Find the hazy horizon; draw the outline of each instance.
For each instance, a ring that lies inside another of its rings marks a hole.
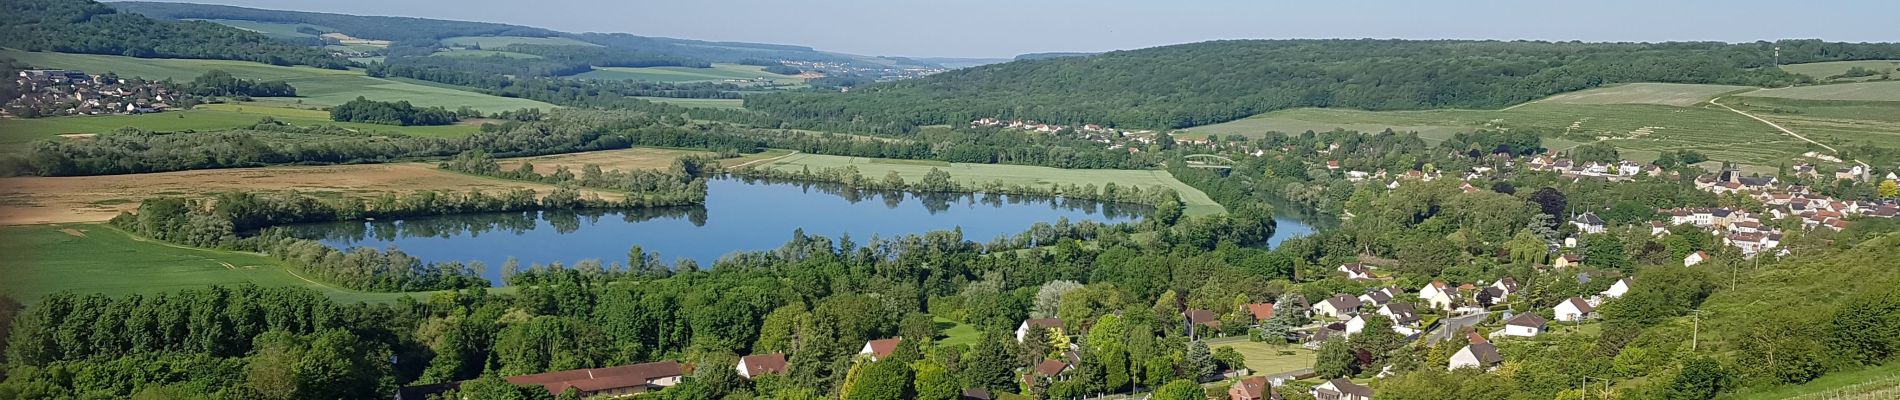
[[[616,32],[687,39],[803,45],[826,51],[870,55],[919,57],[1006,58],[1030,52],[1096,52],[1225,39],[1356,38],[1516,40],[1615,42],[1702,41],[1741,42],[1782,39],[1819,39],[1842,42],[1895,42],[1889,20],[1900,13],[1900,2],[1868,2],[1835,8],[1854,12],[1817,18],[1765,21],[1784,8],[1785,2],[1742,0],[1723,2],[1668,2],[1615,0],[1584,4],[1525,4],[1496,1],[1423,2],[1393,1],[1272,4],[1231,0],[1175,4],[1115,0],[1092,2],[1073,0],[1026,2],[975,0],[961,2],[827,1],[798,6],[754,0],[653,1],[630,5],[604,0],[554,0],[529,3],[499,0],[424,0],[410,1],[334,0],[318,3],[293,0],[156,0],[286,10],[495,22],[573,32]],[[625,12],[594,12],[601,7]]]

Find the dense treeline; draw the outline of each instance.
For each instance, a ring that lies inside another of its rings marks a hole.
[[[610,80],[588,80],[541,77],[532,74],[516,77],[505,76],[496,71],[518,70],[507,65],[518,62],[498,55],[487,57],[412,57],[389,63],[372,62],[368,66],[366,72],[373,77],[402,77],[468,87],[474,90],[499,96],[522,98],[570,106],[603,106],[640,101],[633,97],[714,98],[734,99],[741,98],[740,87],[732,84],[707,82],[677,83]],[[489,66],[490,60],[500,65]]]
[[[479,192],[416,192],[400,197],[388,193],[370,200],[354,198],[330,201],[293,193],[283,194],[223,193],[208,202],[166,197],[143,200],[135,213],[126,213],[112,219],[113,226],[154,239],[198,247],[231,248],[264,252],[291,263],[323,280],[356,290],[377,291],[416,291],[488,286],[488,282],[480,277],[482,266],[456,263],[425,264],[396,250],[354,249],[343,252],[312,240],[293,238],[285,232],[270,229],[246,238],[239,235],[277,225],[364,219],[384,219],[431,215],[613,207],[625,207],[624,203],[599,199],[564,187],[542,196],[526,189],[491,195]]]
[[[988,129],[964,130],[928,127],[903,140],[789,130],[764,130],[688,121],[676,113],[564,109],[545,114],[517,112],[501,116],[516,120],[484,125],[482,132],[461,138],[428,138],[376,132],[357,132],[335,127],[292,127],[268,121],[240,130],[205,132],[157,133],[129,129],[101,135],[89,141],[47,140],[32,143],[25,154],[0,161],[0,171],[23,175],[58,176],[116,174],[291,164],[373,163],[407,159],[448,157],[477,149],[499,158],[625,148],[633,146],[702,148],[723,152],[754,153],[766,148],[792,149],[809,153],[869,157],[1048,166],[1063,168],[1102,168],[1137,169],[1155,165],[1155,156],[1113,150],[1094,142],[1043,135],[1031,135]],[[662,105],[654,110],[681,110]]]
[[[699,176],[709,159],[694,157],[685,157],[675,160],[673,168],[666,170],[603,171],[598,165],[586,164],[578,175],[562,166],[545,175],[537,172],[533,163],[524,161],[512,170],[503,171],[495,160],[485,152],[470,151],[439,164],[440,168],[460,172],[509,179],[531,181],[564,186],[570,185],[621,191],[626,197],[620,203],[628,207],[660,207],[704,204],[707,188],[706,178]]]
[[[457,113],[441,107],[417,107],[406,101],[387,102],[370,100],[360,96],[354,100],[330,108],[330,113],[332,121],[347,122],[356,122],[406,126],[417,125],[449,125],[458,121]]]
[[[187,91],[191,94],[201,96],[240,96],[263,97],[295,97],[297,93],[295,88],[283,80],[271,81],[263,81],[239,79],[222,70],[211,70],[193,80],[187,87]]]
[[[353,37],[397,41],[424,40],[430,41],[461,36],[512,36],[545,37],[555,36],[559,33],[539,28],[492,23],[404,17],[364,16],[324,13],[257,9],[219,5],[163,2],[115,2],[115,7],[157,18],[176,20],[193,19],[217,19],[306,24],[330,28]]]
[[[1777,86],[1809,82],[1809,78],[1771,68],[1774,47],[1781,47],[1783,63],[1900,58],[1900,44],[1868,44],[1791,41],[1732,44],[1705,42],[1657,43],[1588,43],[1367,40],[1248,40],[1209,42],[1105,53],[1091,56],[1019,61],[957,70],[922,78],[859,87],[848,93],[822,92],[782,93],[748,97],[747,108],[788,118],[861,119],[910,125],[955,124],[986,117],[1033,120],[1072,125],[1095,123],[1126,127],[1177,128],[1228,121],[1263,112],[1294,107],[1331,107],[1379,110],[1446,108],[1498,108],[1555,94],[1623,82],[1661,82]]]
[[[332,57],[325,51],[272,40],[261,34],[209,22],[195,21],[157,21],[139,14],[119,13],[110,6],[88,0],[11,0],[0,4],[0,46],[30,51],[52,51],[72,53],[117,55],[147,58],[183,58],[239,60],[281,65],[299,64],[341,70],[349,65],[349,61]]]
[[[445,83],[487,87],[498,86],[493,84],[479,85],[473,84],[576,75],[591,71],[596,67],[648,67],[671,66],[702,68],[711,68],[711,63],[687,58],[587,46],[514,44],[496,49],[488,49],[541,56],[534,58],[496,54],[483,57],[447,57],[430,55],[439,47],[430,43],[415,43],[413,47],[393,46],[382,63],[388,65],[376,69],[378,74],[409,77]],[[430,70],[452,71],[460,74],[420,73]]]

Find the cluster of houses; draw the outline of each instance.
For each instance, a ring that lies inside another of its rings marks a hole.
[[[1663,169],[1655,165],[1643,164],[1628,160],[1620,160],[1614,163],[1598,162],[1594,161],[1578,163],[1567,158],[1563,158],[1548,154],[1543,154],[1525,160],[1525,165],[1531,170],[1556,172],[1566,179],[1574,180],[1583,178],[1613,180],[1613,181],[1630,180],[1639,175],[1659,176],[1665,173]]]
[[[1392,330],[1413,339],[1433,324],[1421,325],[1421,318],[1413,303],[1396,301],[1404,292],[1388,287],[1372,289],[1356,297],[1346,294],[1337,294],[1313,305],[1309,310],[1316,316],[1324,316],[1341,321],[1321,326],[1306,344],[1307,348],[1316,348],[1324,341],[1335,337],[1344,338],[1363,331],[1367,317],[1382,317],[1392,320]],[[1453,315],[1479,313],[1490,307],[1503,303],[1522,289],[1514,278],[1504,277],[1488,284],[1472,283],[1453,285],[1437,279],[1424,285],[1414,294],[1419,305]],[[1605,290],[1589,297],[1576,296],[1561,301],[1551,309],[1555,320],[1561,322],[1578,322],[1595,317],[1595,310],[1605,302],[1622,296],[1632,289],[1633,280],[1624,278],[1616,281]],[[1471,367],[1494,368],[1503,360],[1490,340],[1471,332],[1467,336],[1469,344],[1454,355],[1447,365],[1451,369]],[[1503,329],[1493,332],[1492,336],[1535,337],[1547,330],[1549,321],[1536,313],[1526,312],[1506,316]],[[1341,264],[1336,270],[1349,279],[1365,281],[1376,281],[1370,266],[1357,263]],[[1375,306],[1377,311],[1369,314],[1360,311]],[[1579,274],[1578,279],[1585,282],[1589,279],[1587,274]],[[1558,264],[1575,261],[1564,257]]]
[[[1076,126],[1043,123],[1032,120],[1006,120],[995,118],[981,118],[970,122],[970,127],[993,127],[1023,130],[1047,134],[1055,134],[1067,130],[1082,139],[1110,145],[1112,150],[1126,147],[1122,139],[1126,138],[1130,142],[1149,144],[1155,143],[1153,131],[1146,130],[1138,131],[1125,131],[1096,124],[1087,124]],[[1176,138],[1177,141],[1195,142],[1194,140],[1186,138]],[[1129,147],[1131,152],[1140,151]]]
[[[0,112],[27,118],[78,115],[132,114],[158,112],[172,107],[167,101],[177,101],[177,95],[165,85],[148,81],[121,79],[107,75],[90,75],[76,70],[21,70],[15,79],[20,92],[19,98],[5,99],[4,107],[0,107]]]

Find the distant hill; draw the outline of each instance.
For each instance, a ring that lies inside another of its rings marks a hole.
[[[959,68],[965,68],[1007,62],[1013,60],[1006,58],[967,58],[945,57],[914,57],[909,59],[922,63],[933,64],[941,67],[954,69]]]
[[[190,21],[184,22],[155,20],[139,14],[122,13],[110,6],[87,0],[0,0],[0,46],[32,51],[119,55],[147,58],[185,58],[253,61],[278,65],[300,64],[334,69],[346,67],[349,61],[332,57],[325,51],[270,39],[262,34],[214,23]]]
[[[623,33],[569,33],[540,28],[505,24],[404,17],[368,16],[328,13],[270,10],[218,5],[135,1],[110,3],[115,7],[155,18],[172,20],[195,19],[253,21],[312,25],[326,27],[357,38],[412,42],[408,45],[431,44],[450,38],[484,37],[566,38],[599,45],[624,52],[637,52],[646,56],[661,56],[719,63],[744,63],[761,60],[783,60],[852,63],[865,62],[855,57],[819,51],[808,47],[791,45],[709,41],[641,36]]]
[[[1807,77],[1772,68],[1774,48],[1780,46],[1783,62],[1900,58],[1900,43],[1861,44],[1790,41],[1737,44],[1706,42],[1633,43],[1365,40],[1240,40],[1195,43],[1073,57],[1025,60],[951,71],[926,77],[862,86],[845,93],[782,93],[748,97],[746,108],[792,117],[919,125],[958,123],[984,117],[1018,118],[1065,124],[1101,123],[1127,127],[1176,128],[1225,122],[1268,111],[1301,107],[1330,107],[1375,110],[1454,108],[1494,109],[1562,93],[1616,83],[1649,82],[1779,86],[1813,82]]]
[[[1044,52],[1042,53],[1027,53],[1016,56],[1013,60],[1016,61],[1049,59],[1071,57],[1078,57],[1094,55],[1101,53],[1078,52]]]

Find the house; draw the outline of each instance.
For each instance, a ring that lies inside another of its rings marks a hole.
[[[1349,320],[1345,322],[1345,334],[1349,337],[1363,331],[1366,324],[1365,315],[1355,315]]]
[[[1627,293],[1630,289],[1631,279],[1626,277],[1615,282],[1607,289],[1600,294],[1607,298],[1617,298]]]
[[[1502,293],[1498,298],[1500,301],[1519,290],[1520,285],[1513,277],[1504,277],[1493,283],[1490,287],[1500,289]]]
[[[1432,290],[1432,296],[1423,299],[1425,304],[1435,309],[1450,310],[1455,307],[1458,294],[1454,288],[1447,287],[1441,282],[1435,281],[1426,287]]]
[[[1448,370],[1455,370],[1461,368],[1481,368],[1489,370],[1500,364],[1503,360],[1495,345],[1477,334],[1473,333],[1468,336],[1470,343],[1452,356],[1448,362]]]
[[[1422,288],[1418,294],[1418,298],[1422,300],[1427,300],[1436,297],[1447,288],[1447,284],[1441,280],[1434,280]]]
[[[1325,300],[1314,306],[1314,310],[1318,314],[1330,315],[1334,318],[1343,320],[1356,313],[1361,304],[1360,300],[1354,297],[1343,294],[1339,294]]]
[[[785,372],[788,365],[784,353],[770,353],[745,356],[741,358],[735,368],[740,375],[748,379],[753,379],[758,376],[781,373]]]
[[[1187,321],[1191,326],[1204,327],[1217,331],[1223,326],[1217,314],[1210,310],[1200,309],[1191,309],[1185,313]]]
[[[1274,303],[1254,303],[1246,305],[1250,315],[1256,323],[1261,323],[1274,317]]]
[[[1411,303],[1394,302],[1381,307],[1377,310],[1377,314],[1386,316],[1392,319],[1396,326],[1410,326],[1415,325],[1422,320]]]
[[[1372,277],[1367,266],[1359,263],[1351,263],[1349,264],[1342,264],[1337,270],[1345,273],[1348,279],[1371,279]]]
[[[988,389],[979,387],[980,388],[971,388],[963,390],[961,396],[961,400],[992,400],[992,395]]]
[[[1034,381],[1038,378],[1045,378],[1051,380],[1058,380],[1062,378],[1062,374],[1072,368],[1069,364],[1062,361],[1050,359],[1045,359],[1034,366],[1026,373],[1022,377],[1025,387],[1034,386]]]
[[[1571,219],[1571,224],[1577,227],[1579,231],[1590,234],[1603,233],[1606,228],[1605,222],[1592,212],[1588,212]]]
[[[1027,339],[1032,330],[1040,330],[1052,329],[1057,330],[1056,334],[1060,335],[1063,328],[1063,322],[1058,318],[1041,318],[1039,319],[1029,319],[1020,323],[1018,328],[1014,331],[1016,340],[1021,343]]]
[[[901,338],[889,338],[869,341],[863,346],[858,354],[863,355],[868,355],[873,361],[890,356],[897,348],[901,342]]]
[[[520,386],[541,386],[551,395],[558,396],[571,388],[577,390],[582,397],[617,397],[635,395],[680,384],[683,374],[682,369],[678,361],[659,362],[600,368],[570,370],[505,377],[506,382]],[[465,381],[407,387],[399,390],[395,398],[399,400],[422,400],[432,395],[459,388]]]
[[[1500,334],[1510,336],[1529,337],[1533,337],[1543,332],[1547,329],[1547,321],[1541,317],[1532,313],[1526,312],[1517,315],[1506,321],[1505,328]]]
[[[1389,288],[1380,288],[1368,291],[1368,293],[1358,297],[1363,304],[1378,306],[1391,302],[1397,292],[1396,290]]]
[[[1581,265],[1581,261],[1579,257],[1575,255],[1566,254],[1553,260],[1552,267],[1559,269],[1568,268]]]
[[[1578,321],[1589,317],[1594,309],[1590,304],[1580,297],[1573,297],[1557,304],[1554,308],[1556,320],[1565,322]]]
[[[1683,262],[1684,266],[1693,266],[1708,260],[1709,256],[1703,251],[1697,251],[1684,258]]]
[[[1331,339],[1338,338],[1342,339],[1346,337],[1346,324],[1337,322],[1325,325],[1315,330],[1311,335],[1303,347],[1315,350],[1324,342]]]
[[[1262,376],[1243,379],[1237,382],[1228,390],[1229,400],[1277,400],[1283,398],[1273,391],[1266,377]]]
[[[1368,387],[1352,383],[1351,381],[1341,378],[1336,378],[1313,387],[1310,393],[1316,400],[1371,400],[1374,392]]]

